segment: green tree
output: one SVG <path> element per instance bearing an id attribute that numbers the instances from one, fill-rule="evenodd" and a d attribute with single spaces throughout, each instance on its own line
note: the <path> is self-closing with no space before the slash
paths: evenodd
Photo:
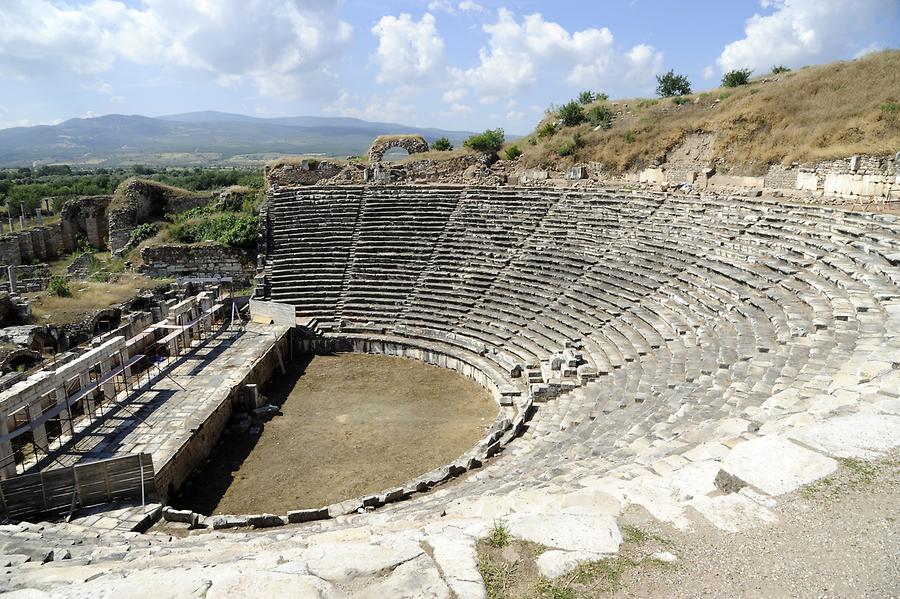
<path id="1" fill-rule="evenodd" d="M 505 158 L 508 160 L 514 160 L 523 154 L 522 150 L 516 145 L 511 145 L 506 149 L 505 154 Z"/>
<path id="2" fill-rule="evenodd" d="M 585 118 L 584 110 L 578 101 L 573 100 L 563 105 L 558 111 L 558 115 L 564 126 L 574 126 L 584 122 Z"/>
<path id="3" fill-rule="evenodd" d="M 672 69 L 669 72 L 661 76 L 656 77 L 658 84 L 656 92 L 660 97 L 667 97 L 679 95 L 687 95 L 691 93 L 690 83 L 687 77 L 683 75 L 676 75 Z"/>
<path id="4" fill-rule="evenodd" d="M 598 105 L 591 108 L 588 112 L 587 117 L 590 124 L 595 127 L 599 126 L 603 129 L 609 129 L 612 125 L 613 112 L 605 105 Z"/>
<path id="5" fill-rule="evenodd" d="M 752 69 L 737 69 L 725 73 L 721 83 L 723 87 L 736 87 L 748 84 Z"/>
<path id="6" fill-rule="evenodd" d="M 464 142 L 464 146 L 476 151 L 484 153 L 495 154 L 501 149 L 505 141 L 505 132 L 501 127 L 493 130 L 489 129 L 479 134 L 472 135 Z"/>
<path id="7" fill-rule="evenodd" d="M 440 137 L 434 141 L 431 145 L 431 149 L 437 151 L 449 151 L 453 149 L 453 146 L 450 141 L 447 137 Z"/>
<path id="8" fill-rule="evenodd" d="M 771 70 L 772 74 L 779 74 L 787 72 L 789 72 L 791 69 L 783 65 L 774 65 Z"/>
<path id="9" fill-rule="evenodd" d="M 578 97 L 578 102 L 583 105 L 589 104 L 595 101 L 596 98 L 595 93 L 589 90 L 585 90 L 580 93 Z"/>

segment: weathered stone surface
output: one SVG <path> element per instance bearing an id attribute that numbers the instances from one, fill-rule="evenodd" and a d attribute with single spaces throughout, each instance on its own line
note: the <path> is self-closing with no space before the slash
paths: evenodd
<path id="1" fill-rule="evenodd" d="M 572 551 L 581 551 L 610 554 L 617 552 L 622 539 L 621 534 L 614 518 L 608 515 L 557 514 L 546 513 L 544 514 L 512 515 L 508 521 L 510 531 L 513 536 L 552 547 Z"/>
<path id="2" fill-rule="evenodd" d="M 311 509 L 295 510 L 288 512 L 287 516 L 290 523 L 300 523 L 318 520 L 327 519 L 329 515 L 327 508 L 315 508 Z"/>
<path id="3" fill-rule="evenodd" d="M 716 527 L 729 532 L 734 532 L 767 524 L 777 523 L 777 517 L 768 509 L 741 494 L 732 493 L 724 496 L 712 497 L 702 496 L 694 498 L 688 504 Z"/>
<path id="4" fill-rule="evenodd" d="M 775 496 L 790 492 L 802 486 L 832 473 L 837 469 L 837 461 L 820 454 L 803 448 L 780 436 L 768 436 L 754 439 L 737 445 L 726 457 L 722 465 L 722 471 L 727 475 L 752 486 L 770 495 Z"/>
<path id="5" fill-rule="evenodd" d="M 400 565 L 385 579 L 353 595 L 354 599 L 380 599 L 389 597 L 396 599 L 450 599 L 451 595 L 450 590 L 447 585 L 441 578 L 437 568 L 432 560 L 424 554 L 414 559 Z"/>
<path id="6" fill-rule="evenodd" d="M 293 597 L 315 599 L 336 599 L 340 596 L 330 584 L 316 577 L 263 571 L 258 572 L 246 571 L 215 580 L 204 596 L 208 599 L 230 599 L 239 597 L 243 599 L 274 599 L 280 597 Z"/>
<path id="7" fill-rule="evenodd" d="M 551 550 L 543 553 L 537 558 L 537 566 L 541 576 L 551 579 L 568 574 L 576 569 L 580 564 L 604 558 L 603 554 L 581 551 L 569 551 Z"/>
<path id="8" fill-rule="evenodd" d="M 381 136 L 374 141 L 368 152 L 368 159 L 370 163 L 376 163 L 381 161 L 385 152 L 392 148 L 401 148 L 405 150 L 410 154 L 427 152 L 429 148 L 427 141 L 420 134 L 403 135 Z"/>
<path id="9" fill-rule="evenodd" d="M 255 528 L 263 528 L 283 525 L 284 521 L 280 516 L 272 514 L 261 514 L 257 515 L 251 515 L 247 517 L 247 523 Z"/>
<path id="10" fill-rule="evenodd" d="M 354 542 L 342 543 L 323 543 L 310 546 L 302 552 L 302 559 L 307 561 L 310 573 L 328 581 L 340 581 L 361 576 L 368 576 L 411 560 L 423 554 L 423 550 L 416 542 L 401 542 L 380 545 Z"/>
<path id="11" fill-rule="evenodd" d="M 836 417 L 823 423 L 801 428 L 789 433 L 788 436 L 806 445 L 835 456 L 869 459 L 878 458 L 900 445 L 900 417 L 887 415 L 865 414 L 856 414 L 848 416 Z"/>

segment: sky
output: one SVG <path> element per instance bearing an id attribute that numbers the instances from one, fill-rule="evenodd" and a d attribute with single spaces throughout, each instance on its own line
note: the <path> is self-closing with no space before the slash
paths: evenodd
<path id="1" fill-rule="evenodd" d="M 601 91 L 614 98 L 654 95 L 657 75 L 671 70 L 688 76 L 695 91 L 716 86 L 725 71 L 744 67 L 764 75 L 775 65 L 796 67 L 858 57 L 879 49 L 900 47 L 900 0 L 612 0 L 539 2 L 528 0 L 396 0 L 385 2 L 349 0 L 0 0 L 0 128 L 41 124 L 114 113 L 153 116 L 212 109 L 263 117 L 310 115 L 347 116 L 426 127 L 469 130 L 502 127 L 515 134 L 530 131 L 549 105 L 563 103 L 583 90 Z"/>

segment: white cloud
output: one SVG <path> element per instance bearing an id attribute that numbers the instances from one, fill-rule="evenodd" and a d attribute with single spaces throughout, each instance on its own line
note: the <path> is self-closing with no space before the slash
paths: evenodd
<path id="1" fill-rule="evenodd" d="M 468 95 L 468 90 L 461 88 L 457 88 L 446 91 L 442 96 L 442 101 L 446 103 L 450 103 L 457 102 L 463 98 Z"/>
<path id="2" fill-rule="evenodd" d="M 438 33 L 433 15 L 426 13 L 418 23 L 408 14 L 383 16 L 371 31 L 378 37 L 379 43 L 375 58 L 380 69 L 376 78 L 378 82 L 408 85 L 414 85 L 422 83 L 434 76 L 443 64 L 444 41 Z"/>
<path id="3" fill-rule="evenodd" d="M 756 14 L 747 20 L 745 27 L 745 38 L 727 44 L 716 61 L 722 72 L 742 68 L 749 68 L 759 72 L 767 72 L 773 65 L 780 64 L 793 67 L 840 58 L 855 46 L 860 33 L 873 25 L 877 20 L 897 11 L 897 0 L 858 0 L 850 4 L 843 0 L 760 0 L 762 8 L 775 8 L 771 15 Z"/>
<path id="4" fill-rule="evenodd" d="M 703 69 L 702 75 L 704 79 L 709 80 L 713 78 L 715 73 L 714 74 L 714 69 L 710 64 Z"/>
<path id="5" fill-rule="evenodd" d="M 428 10 L 431 12 L 445 12 L 449 14 L 455 14 L 456 11 L 453 4 L 447 0 L 434 0 L 428 3 Z"/>
<path id="6" fill-rule="evenodd" d="M 111 68 L 117 59 L 133 62 L 204 73 L 224 85 L 247 81 L 255 85 L 262 94 L 291 98 L 319 95 L 334 86 L 333 67 L 349 43 L 352 32 L 351 26 L 339 18 L 337 0 L 276 0 L 218 0 L 214 2 L 184 2 L 180 0 L 143 0 L 139 8 L 130 8 L 121 0 L 91 0 L 80 5 L 44 0 L 7 0 L 0 9 L 0 76 L 27 78 L 56 75 L 70 70 L 80 74 L 98 74 Z"/>
<path id="7" fill-rule="evenodd" d="M 482 102 L 491 102 L 517 94 L 541 80 L 548 81 L 555 79 L 557 73 L 562 72 L 566 83 L 575 88 L 618 86 L 621 91 L 644 91 L 652 88 L 655 74 L 661 71 L 662 54 L 645 44 L 635 46 L 623 54 L 615 50 L 613 34 L 606 28 L 593 28 L 571 33 L 557 23 L 547 21 L 539 14 L 526 15 L 520 22 L 512 12 L 506 9 L 499 9 L 497 22 L 483 26 L 483 30 L 490 35 L 488 46 L 479 50 L 479 66 L 468 69 L 451 69 L 455 85 L 471 87 L 479 94 Z"/>
<path id="8" fill-rule="evenodd" d="M 458 4 L 457 8 L 462 12 L 467 12 L 480 13 L 488 11 L 485 7 L 471 0 L 463 0 Z"/>
<path id="9" fill-rule="evenodd" d="M 342 116 L 353 117 L 377 122 L 394 121 L 402 121 L 415 115 L 415 105 L 410 101 L 409 94 L 402 92 L 396 92 L 383 96 L 370 96 L 362 97 L 343 92 L 336 101 L 330 104 L 325 108 L 325 112 L 336 114 Z"/>

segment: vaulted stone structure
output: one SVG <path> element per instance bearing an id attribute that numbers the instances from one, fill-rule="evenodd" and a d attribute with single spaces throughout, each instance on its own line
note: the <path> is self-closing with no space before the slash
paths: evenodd
<path id="1" fill-rule="evenodd" d="M 408 134 L 404 135 L 378 136 L 373 143 L 369 150 L 368 159 L 370 163 L 376 163 L 381 161 L 384 155 L 389 149 L 398 147 L 404 149 L 410 154 L 420 153 L 428 151 L 429 147 L 428 143 L 420 134 Z"/>

